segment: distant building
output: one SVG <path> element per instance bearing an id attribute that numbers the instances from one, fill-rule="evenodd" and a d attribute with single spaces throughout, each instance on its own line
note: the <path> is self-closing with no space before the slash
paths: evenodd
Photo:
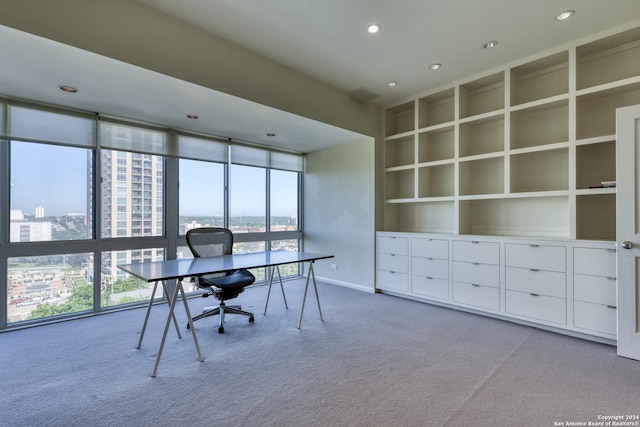
<path id="1" fill-rule="evenodd" d="M 44 218 L 45 214 L 44 213 L 44 207 L 40 206 L 37 206 L 35 210 L 35 218 L 39 219 Z"/>
<path id="2" fill-rule="evenodd" d="M 22 220 L 13 220 L 12 218 L 10 225 L 10 242 L 48 241 L 52 240 L 52 223 L 48 221 L 36 222 L 30 222 Z"/>

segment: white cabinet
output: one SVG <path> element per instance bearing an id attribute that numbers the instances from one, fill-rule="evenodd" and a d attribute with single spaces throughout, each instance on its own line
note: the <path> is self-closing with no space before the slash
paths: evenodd
<path id="1" fill-rule="evenodd" d="M 377 232 L 377 289 L 383 292 L 458 309 L 466 310 L 550 329 L 560 333 L 564 331 L 589 337 L 616 340 L 616 254 L 614 243 L 548 239 L 520 239 L 504 237 L 466 236 L 444 234 Z"/>
<path id="2" fill-rule="evenodd" d="M 567 323 L 566 252 L 566 246 L 541 245 L 536 243 L 526 244 L 516 244 L 506 243 L 505 256 L 506 312 L 517 316 L 521 316 L 564 325 Z"/>
<path id="3" fill-rule="evenodd" d="M 499 267 L 500 262 L 499 251 L 500 246 L 497 242 L 453 240 L 453 301 L 458 303 L 495 311 L 500 310 L 500 290 Z"/>
<path id="4" fill-rule="evenodd" d="M 617 328 L 616 255 L 615 250 L 611 249 L 587 248 L 574 248 L 574 327 L 609 335 L 615 337 Z"/>
<path id="5" fill-rule="evenodd" d="M 444 300 L 449 299 L 449 241 L 445 239 L 419 238 L 412 238 L 411 241 L 411 290 L 413 294 Z"/>

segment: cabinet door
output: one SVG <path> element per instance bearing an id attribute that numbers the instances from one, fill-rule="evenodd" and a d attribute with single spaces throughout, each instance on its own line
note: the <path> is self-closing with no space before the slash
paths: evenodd
<path id="1" fill-rule="evenodd" d="M 499 244 L 494 242 L 466 241 L 453 241 L 453 260 L 458 261 L 475 262 L 485 264 L 490 264 L 499 265 Z"/>
<path id="2" fill-rule="evenodd" d="M 566 248 L 563 246 L 554 246 L 531 244 L 506 244 L 506 265 L 508 266 L 542 270 L 566 272 Z"/>
<path id="3" fill-rule="evenodd" d="M 441 239 L 419 238 L 413 238 L 411 241 L 412 255 L 415 256 L 427 258 L 443 259 L 447 260 L 449 256 L 448 241 Z"/>
<path id="4" fill-rule="evenodd" d="M 574 248 L 574 273 L 597 276 L 608 277 L 616 277 L 616 253 L 615 249 L 585 248 Z"/>

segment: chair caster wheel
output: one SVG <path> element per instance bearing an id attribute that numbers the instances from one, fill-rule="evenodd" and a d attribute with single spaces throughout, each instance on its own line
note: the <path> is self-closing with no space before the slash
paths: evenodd
<path id="1" fill-rule="evenodd" d="M 190 331 L 190 326 L 188 323 L 186 327 L 188 331 L 189 329 Z"/>
<path id="2" fill-rule="evenodd" d="M 249 323 L 254 323 L 254 317 L 249 317 Z"/>
<path id="3" fill-rule="evenodd" d="M 218 329 L 218 333 L 220 334 L 224 333 L 224 327 L 222 326 L 221 325 Z"/>

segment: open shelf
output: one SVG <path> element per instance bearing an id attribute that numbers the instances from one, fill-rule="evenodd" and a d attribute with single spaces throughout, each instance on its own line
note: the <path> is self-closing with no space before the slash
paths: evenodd
<path id="1" fill-rule="evenodd" d="M 621 86 L 606 90 L 599 91 L 583 95 L 578 97 L 576 102 L 577 106 L 576 118 L 577 126 L 577 138 L 580 139 L 615 134 L 615 109 L 632 105 L 640 104 L 640 83 L 636 83 L 629 85 Z"/>
<path id="2" fill-rule="evenodd" d="M 504 151 L 504 115 L 498 115 L 493 117 L 467 122 L 460 124 L 459 130 L 460 134 L 459 139 L 459 156 L 464 157 Z"/>
<path id="3" fill-rule="evenodd" d="M 431 131 L 422 132 L 418 134 L 418 162 L 422 163 L 442 160 L 453 159 L 454 155 L 455 134 L 453 125 L 449 127 L 443 128 Z"/>
<path id="4" fill-rule="evenodd" d="M 500 72 L 487 77 L 475 80 L 460 86 L 460 118 L 464 118 L 499 110 L 504 108 L 504 72 Z"/>
<path id="5" fill-rule="evenodd" d="M 597 240 L 607 240 L 614 241 L 616 238 L 616 194 L 595 194 L 593 195 L 578 195 L 576 201 L 576 238 L 580 239 Z"/>
<path id="6" fill-rule="evenodd" d="M 460 202 L 459 226 L 460 234 L 508 236 L 542 236 L 569 237 L 569 205 L 567 197 L 553 197 L 510 198 L 479 200 L 466 200 Z"/>
<path id="7" fill-rule="evenodd" d="M 385 229 L 392 231 L 443 233 L 455 233 L 455 210 L 453 201 L 441 201 L 443 202 L 413 203 L 387 203 L 385 206 Z"/>
<path id="8" fill-rule="evenodd" d="M 400 199 L 413 198 L 415 197 L 414 190 L 414 179 L 415 173 L 413 168 L 411 169 L 407 169 L 392 171 L 387 171 L 385 174 L 385 199 Z"/>
<path id="9" fill-rule="evenodd" d="M 568 65 L 568 51 L 564 51 L 511 69 L 511 105 L 518 105 L 563 94 L 568 93 L 569 78 Z"/>
<path id="10" fill-rule="evenodd" d="M 418 198 L 454 196 L 454 164 L 444 164 L 442 165 L 423 167 L 419 168 L 418 173 Z"/>
<path id="11" fill-rule="evenodd" d="M 512 155 L 510 159 L 510 189 L 511 193 L 568 190 L 568 149 L 558 149 L 541 151 Z"/>
<path id="12" fill-rule="evenodd" d="M 569 124 L 568 101 L 564 100 L 520 110 L 511 113 L 511 149 L 514 149 L 537 146 L 569 141 Z"/>
<path id="13" fill-rule="evenodd" d="M 577 47 L 576 51 L 577 63 L 577 89 L 583 89 L 621 80 L 640 75 L 640 27 Z"/>
<path id="14" fill-rule="evenodd" d="M 605 181 L 616 181 L 616 148 L 615 141 L 606 141 L 608 142 L 580 145 L 576 146 L 576 189 L 587 189 L 594 186 L 598 186 Z"/>
<path id="15" fill-rule="evenodd" d="M 453 121 L 455 117 L 455 107 L 454 96 L 455 92 L 454 88 L 452 88 L 427 96 L 423 97 L 418 100 L 419 123 L 419 128 L 423 128 Z"/>
<path id="16" fill-rule="evenodd" d="M 500 194 L 504 192 L 504 157 L 494 157 L 490 158 L 460 162 L 459 167 L 459 186 L 460 184 L 459 195 Z"/>
<path id="17" fill-rule="evenodd" d="M 386 168 L 411 165 L 415 163 L 415 149 L 414 136 L 412 135 L 406 137 L 395 139 L 385 141 L 385 166 Z"/>
<path id="18" fill-rule="evenodd" d="M 415 109 L 414 102 L 411 101 L 386 110 L 385 133 L 387 137 L 389 136 L 415 130 Z"/>

